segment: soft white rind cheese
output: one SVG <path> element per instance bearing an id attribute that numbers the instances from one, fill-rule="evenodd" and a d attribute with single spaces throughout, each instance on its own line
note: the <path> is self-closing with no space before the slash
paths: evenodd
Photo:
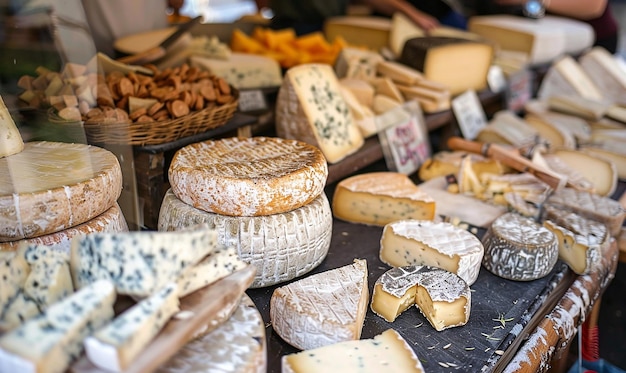
<path id="1" fill-rule="evenodd" d="M 411 265 L 426 265 L 441 268 L 457 274 L 470 285 L 474 283 L 479 273 L 484 252 L 483 244 L 475 235 L 461 228 L 448 223 L 419 220 L 400 220 L 385 225 L 381 238 L 380 249 L 380 260 L 387 264 L 396 267 Z"/>
<path id="2" fill-rule="evenodd" d="M 0 158 L 0 202 L 0 242 L 14 241 L 48 234 L 79 225 L 101 214 L 115 204 L 122 191 L 122 176 L 120 164 L 114 154 L 105 149 L 90 145 L 49 142 L 27 142 L 23 151 L 8 157 Z"/>
<path id="3" fill-rule="evenodd" d="M 169 190 L 164 197 L 159 215 L 158 230 L 163 231 L 175 231 L 201 223 L 206 224 L 217 231 L 219 245 L 236 247 L 240 260 L 255 266 L 257 270 L 252 288 L 268 286 L 287 281 L 307 273 L 319 265 L 327 255 L 330 246 L 333 219 L 330 205 L 324 192 L 311 203 L 286 213 L 254 217 L 233 217 L 202 211 L 182 202 Z"/>
<path id="4" fill-rule="evenodd" d="M 349 109 L 341 94 L 338 80 L 331 66 L 323 64 L 302 64 L 291 68 L 287 71 L 277 97 L 276 108 L 276 130 L 279 137 L 303 141 L 318 147 L 322 152 L 329 163 L 336 163 L 360 149 L 364 142 L 363 137 L 351 114 Z"/>
<path id="5" fill-rule="evenodd" d="M 230 138 L 201 142 L 188 145 L 177 151 L 169 168 L 169 180 L 174 194 L 183 201 L 201 210 L 232 216 L 255 216 L 277 214 L 294 210 L 312 201 L 322 193 L 328 174 L 327 164 L 322 153 L 315 147 L 299 141 L 268 137 L 255 137 L 251 138 Z"/>
<path id="6" fill-rule="evenodd" d="M 1 96 L 0 97 L 0 158 L 9 156 L 21 152 L 25 146 L 20 133 Z"/>
<path id="7" fill-rule="evenodd" d="M 353 264 L 309 276 L 286 285 L 275 289 L 270 300 L 270 317 L 274 331 L 285 341 L 295 347 L 304 350 L 328 345 L 339 342 L 359 339 L 363 325 L 369 299 L 369 294 L 367 282 L 367 264 L 365 260 L 356 259 Z"/>
<path id="8" fill-rule="evenodd" d="M 118 293 L 141 298 L 149 296 L 168 282 L 179 277 L 187 268 L 196 264 L 216 248 L 217 232 L 205 226 L 200 225 L 178 232 L 137 231 L 120 233 L 95 233 L 82 237 L 75 238 L 72 242 L 71 255 L 71 267 L 75 288 L 81 288 L 98 280 L 105 279 L 113 282 Z"/>
<path id="9" fill-rule="evenodd" d="M 118 372 L 124 370 L 131 365 L 134 359 L 151 341 L 155 337 L 172 315 L 179 311 L 178 286 L 174 283 L 169 283 L 153 295 L 142 300 L 118 316 L 110 323 L 98 330 L 91 336 L 87 337 L 85 341 L 86 356 L 97 366 L 104 369 Z"/>
<path id="10" fill-rule="evenodd" d="M 506 213 L 493 221 L 483 238 L 485 249 L 483 264 L 487 270 L 500 277 L 517 281 L 530 281 L 544 277 L 552 270 L 558 259 L 558 243 L 554 234 L 549 230 L 530 219 L 514 213 Z"/>
<path id="11" fill-rule="evenodd" d="M 424 373 L 422 365 L 412 348 L 400 334 L 391 328 L 373 338 L 354 341 L 346 341 L 298 353 L 282 356 L 282 373 L 307 373 L 330 372 L 355 372 L 370 373 L 391 372 Z"/>
<path id="12" fill-rule="evenodd" d="M 108 281 L 98 281 L 82 289 L 52 306 L 45 312 L 0 337 L 0 372 L 17 372 L 60 373 L 65 372 L 71 362 L 83 352 L 83 340 L 96 329 L 108 322 L 114 316 L 113 307 L 116 297 L 114 285 Z"/>
<path id="13" fill-rule="evenodd" d="M 277 87 L 281 85 L 282 81 L 282 73 L 279 63 L 274 59 L 268 57 L 246 53 L 231 53 L 229 57 L 225 59 L 209 58 L 201 56 L 191 56 L 189 61 L 191 66 L 195 66 L 203 68 L 224 79 L 235 88 L 240 89 L 249 89 L 271 87 Z"/>

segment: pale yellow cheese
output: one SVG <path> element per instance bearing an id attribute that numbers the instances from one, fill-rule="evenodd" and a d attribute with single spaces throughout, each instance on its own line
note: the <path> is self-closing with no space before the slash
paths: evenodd
<path id="1" fill-rule="evenodd" d="M 606 95 L 610 99 L 620 103 L 626 103 L 626 75 L 621 69 L 616 59 L 621 57 L 613 55 L 603 47 L 597 46 L 583 54 L 578 60 L 580 65 L 587 74 Z"/>
<path id="2" fill-rule="evenodd" d="M 380 53 L 359 48 L 347 46 L 342 49 L 334 66 L 337 77 L 342 78 L 371 79 L 376 78 L 376 65 L 384 59 Z"/>
<path id="3" fill-rule="evenodd" d="M 0 97 L 0 158 L 12 155 L 23 150 L 24 144 L 20 133 L 1 96 Z"/>
<path id="4" fill-rule="evenodd" d="M 606 146 L 603 144 L 592 144 L 588 145 L 584 145 L 581 149 L 583 151 L 596 156 L 601 157 L 610 161 L 615 165 L 619 179 L 626 179 L 626 150 L 619 151 L 619 148 L 614 148 Z"/>
<path id="5" fill-rule="evenodd" d="M 527 114 L 524 119 L 530 127 L 537 131 L 537 132 L 541 138 L 548 142 L 548 146 L 552 149 L 562 148 L 569 149 L 574 149 L 576 146 L 576 139 L 573 132 L 564 126 L 561 126 L 556 123 L 542 119 L 543 118 L 531 114 Z"/>
<path id="6" fill-rule="evenodd" d="M 405 42 L 411 38 L 425 36 L 425 31 L 421 28 L 401 12 L 395 12 L 392 16 L 391 28 L 389 38 L 389 47 L 396 56 L 400 56 L 402 52 Z"/>
<path id="7" fill-rule="evenodd" d="M 377 71 L 379 75 L 389 78 L 396 83 L 408 85 L 412 85 L 424 79 L 424 75 L 415 69 L 401 63 L 393 61 L 384 61 L 377 64 Z"/>
<path id="8" fill-rule="evenodd" d="M 378 77 L 370 80 L 370 84 L 374 85 L 376 95 L 383 95 L 387 96 L 396 101 L 400 102 L 404 102 L 404 97 L 395 84 L 391 78 L 385 77 Z"/>
<path id="9" fill-rule="evenodd" d="M 326 19 L 323 28 L 323 32 L 327 40 L 333 41 L 337 37 L 341 37 L 347 41 L 350 45 L 360 46 L 364 46 L 374 51 L 378 51 L 382 48 L 387 47 L 391 25 L 391 20 L 383 17 L 367 16 L 338 16 Z"/>
<path id="10" fill-rule="evenodd" d="M 341 94 L 353 117 L 354 122 L 355 122 L 364 138 L 370 137 L 378 132 L 378 129 L 376 125 L 375 114 L 369 106 L 362 104 L 351 90 L 341 85 L 340 90 Z"/>
<path id="11" fill-rule="evenodd" d="M 552 94 L 545 98 L 548 104 L 549 109 L 563 113 L 578 116 L 588 120 L 599 120 L 605 115 L 609 105 L 605 102 L 599 100 L 587 98 L 570 93 L 571 94 Z"/>
<path id="12" fill-rule="evenodd" d="M 353 93 L 353 94 L 361 104 L 367 107 L 371 107 L 373 103 L 375 93 L 375 89 L 370 83 L 365 80 L 356 78 L 343 78 L 339 80 L 340 85 L 348 90 Z"/>
<path id="13" fill-rule="evenodd" d="M 336 218 L 354 223 L 381 226 L 393 221 L 407 219 L 433 220 L 435 213 L 435 201 L 424 192 L 405 175 L 401 173 L 391 172 L 373 172 L 352 176 L 339 182 L 335 190 L 332 205 L 333 214 Z"/>
<path id="14" fill-rule="evenodd" d="M 537 130 L 529 125 L 525 120 L 521 118 L 516 114 L 509 110 L 502 110 L 495 113 L 493 117 L 486 126 L 481 129 L 477 135 L 476 140 L 482 142 L 510 145 L 517 148 L 534 144 L 537 140 L 539 134 Z"/>
<path id="15" fill-rule="evenodd" d="M 584 178 L 592 182 L 594 186 L 594 193 L 603 196 L 609 196 L 616 190 L 618 177 L 616 166 L 612 162 L 605 159 L 600 156 L 590 154 L 574 150 L 561 149 L 554 152 L 553 154 L 570 167 L 577 170 Z"/>
<path id="16" fill-rule="evenodd" d="M 402 103 L 388 96 L 381 94 L 376 94 L 374 98 L 372 106 L 374 113 L 378 114 L 382 114 L 389 111 L 402 105 Z"/>

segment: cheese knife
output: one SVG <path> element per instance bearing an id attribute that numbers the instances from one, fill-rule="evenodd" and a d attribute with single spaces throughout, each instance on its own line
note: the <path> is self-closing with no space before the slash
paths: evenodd
<path id="1" fill-rule="evenodd" d="M 158 45 L 138 53 L 118 58 L 117 61 L 128 64 L 140 65 L 149 63 L 165 56 L 168 48 L 173 44 L 184 34 L 192 28 L 196 24 L 200 22 L 203 18 L 202 16 L 198 16 L 181 25 L 169 36 Z"/>

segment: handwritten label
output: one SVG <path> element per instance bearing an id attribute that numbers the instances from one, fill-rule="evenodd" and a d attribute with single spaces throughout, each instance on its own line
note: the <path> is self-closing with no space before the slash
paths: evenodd
<path id="1" fill-rule="evenodd" d="M 507 109 L 508 109 L 514 112 L 519 112 L 523 111 L 525 104 L 532 99 L 532 73 L 528 70 L 524 69 L 509 75 L 508 85 L 506 91 L 506 97 Z"/>
<path id="2" fill-rule="evenodd" d="M 267 109 L 267 105 L 264 94 L 261 90 L 243 90 L 239 92 L 239 110 L 242 112 L 247 112 L 265 110 Z"/>
<path id="3" fill-rule="evenodd" d="M 475 91 L 469 90 L 453 99 L 451 103 L 453 112 L 457 121 L 462 134 L 464 138 L 471 140 L 475 139 L 478 134 L 487 124 L 486 114 Z"/>
<path id="4" fill-rule="evenodd" d="M 415 101 L 409 101 L 402 106 L 407 114 L 406 116 L 399 116 L 396 124 L 388 126 L 379 133 L 379 138 L 388 169 L 408 175 L 417 171 L 422 163 L 430 156 L 430 146 L 427 129 L 425 123 L 419 104 Z"/>

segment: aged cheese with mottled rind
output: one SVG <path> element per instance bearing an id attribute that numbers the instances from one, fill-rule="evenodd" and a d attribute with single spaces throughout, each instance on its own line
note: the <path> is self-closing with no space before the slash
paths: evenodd
<path id="1" fill-rule="evenodd" d="M 551 231 L 530 219 L 513 212 L 502 215 L 493 221 L 483 238 L 485 253 L 483 260 L 483 266 L 492 273 L 500 277 L 517 281 L 530 281 L 544 277 L 552 270 L 558 259 L 558 243 L 556 237 Z"/>
<path id="2" fill-rule="evenodd" d="M 184 202 L 204 211 L 233 216 L 257 216 L 283 213 L 294 210 L 309 203 L 320 195 L 325 187 L 328 171 L 326 160 L 318 148 L 300 141 L 268 137 L 255 137 L 251 138 L 226 138 L 195 143 L 184 147 L 176 152 L 169 168 L 169 180 L 174 194 Z"/>
<path id="3" fill-rule="evenodd" d="M 372 296 L 371 308 L 373 312 L 382 317 L 389 322 L 393 322 L 400 314 L 413 305 L 417 307 L 437 331 L 453 327 L 465 325 L 469 319 L 471 306 L 471 294 L 470 289 L 466 282 L 456 274 L 443 269 L 426 266 L 404 266 L 392 268 L 379 277 L 375 284 Z"/>
<path id="4" fill-rule="evenodd" d="M 0 226 L 0 242 L 14 241 L 26 238 L 30 238 L 56 232 L 79 225 L 101 214 L 115 204 L 122 191 L 122 176 L 120 164 L 114 154 L 105 149 L 89 145 L 40 141 L 26 143 L 23 151 L 8 157 L 0 158 Z"/>
<path id="5" fill-rule="evenodd" d="M 344 341 L 356 340 L 360 338 L 369 299 L 367 262 L 356 258 L 353 264 L 348 265 L 309 276 L 275 289 L 270 300 L 270 317 L 274 331 L 285 341 L 294 347 L 305 350 L 325 346 Z"/>
<path id="6" fill-rule="evenodd" d="M 396 267 L 411 265 L 426 265 L 441 268 L 457 274 L 470 285 L 474 283 L 479 273 L 484 252 L 483 244 L 476 236 L 466 230 L 449 223 L 419 220 L 401 220 L 387 224 L 383 230 L 380 246 L 380 260 L 387 264 Z"/>
<path id="7" fill-rule="evenodd" d="M 435 216 L 435 202 L 430 196 L 411 181 L 409 177 L 401 173 L 391 172 L 373 172 L 353 176 L 340 181 L 336 187 L 333 199 L 333 213 L 336 218 L 350 222 L 370 225 L 383 226 L 393 221 L 406 219 L 433 220 Z"/>
<path id="8" fill-rule="evenodd" d="M 280 214 L 252 217 L 233 217 L 202 211 L 184 203 L 169 190 L 163 200 L 159 216 L 158 229 L 162 231 L 174 231 L 198 224 L 203 223 L 216 230 L 219 244 L 236 248 L 240 259 L 255 266 L 257 270 L 252 288 L 264 287 L 287 281 L 307 273 L 319 265 L 327 255 L 330 246 L 333 218 L 330 205 L 324 193 L 308 204 L 292 211 Z"/>

